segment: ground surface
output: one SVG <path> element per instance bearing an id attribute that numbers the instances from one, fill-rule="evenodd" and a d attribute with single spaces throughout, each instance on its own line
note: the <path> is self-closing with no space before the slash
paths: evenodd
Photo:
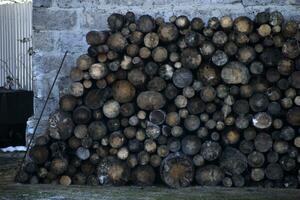
<path id="1" fill-rule="evenodd" d="M 17 164 L 20 159 L 20 154 L 0 154 L 0 200 L 101 200 L 99 199 L 108 200 L 185 200 L 300 200 L 300 190 L 286 189 L 273 189 L 251 188 L 232 188 L 210 187 L 192 187 L 175 190 L 164 187 L 147 187 L 143 188 L 139 187 L 109 187 L 73 186 L 68 186 L 68 187 L 53 185 L 23 185 L 14 183 L 13 178 L 17 168 Z"/>

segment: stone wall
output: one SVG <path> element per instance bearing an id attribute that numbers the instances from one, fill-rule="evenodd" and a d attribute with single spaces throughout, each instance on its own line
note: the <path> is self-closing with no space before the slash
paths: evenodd
<path id="1" fill-rule="evenodd" d="M 270 9 L 270 11 L 277 10 L 281 11 L 285 17 L 300 20 L 300 0 L 84 0 L 33 0 L 33 28 L 34 32 L 33 39 L 33 45 L 35 53 L 33 57 L 33 81 L 35 97 L 34 100 L 34 110 L 35 116 L 29 120 L 27 134 L 32 133 L 35 122 L 40 113 L 51 85 L 64 53 L 67 49 L 70 52 L 57 82 L 55 86 L 45 112 L 41 127 L 37 132 L 42 132 L 48 115 L 57 108 L 59 95 L 67 90 L 69 82 L 68 77 L 69 71 L 74 65 L 77 56 L 86 52 L 87 46 L 85 42 L 85 34 L 91 30 L 102 30 L 107 29 L 106 19 L 111 13 L 116 12 L 124 13 L 128 11 L 134 11 L 136 15 L 147 14 L 154 16 L 162 16 L 166 19 L 173 15 L 179 15 L 184 14 L 191 18 L 195 16 L 202 17 L 205 21 L 212 16 L 217 16 L 230 15 L 234 17 L 241 15 L 246 15 L 253 18 L 255 13 Z"/>

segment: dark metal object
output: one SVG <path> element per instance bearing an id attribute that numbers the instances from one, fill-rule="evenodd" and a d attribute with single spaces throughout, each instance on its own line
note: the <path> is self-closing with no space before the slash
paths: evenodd
<path id="1" fill-rule="evenodd" d="M 57 79 L 63 65 L 65 60 L 68 53 L 68 51 L 66 51 L 63 58 L 59 68 L 57 72 L 53 82 L 47 96 L 46 100 L 44 104 L 41 112 L 36 125 L 33 132 L 32 136 L 29 141 L 26 151 L 22 159 L 22 161 L 19 167 L 18 172 L 18 174 L 21 170 L 25 162 L 26 157 L 30 148 L 30 146 L 33 140 L 37 130 L 39 124 L 42 117 L 47 104 L 50 97 L 52 91 Z"/>

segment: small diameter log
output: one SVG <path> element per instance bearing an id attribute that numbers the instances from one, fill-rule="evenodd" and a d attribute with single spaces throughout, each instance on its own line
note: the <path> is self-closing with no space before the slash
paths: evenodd
<path id="1" fill-rule="evenodd" d="M 86 160 L 90 157 L 90 153 L 89 149 L 87 149 L 83 147 L 79 147 L 76 151 L 76 154 L 78 158 L 82 160 Z"/>
<path id="2" fill-rule="evenodd" d="M 76 97 L 81 97 L 83 95 L 84 91 L 84 87 L 82 83 L 78 82 L 74 82 L 74 84 L 73 82 L 69 90 L 70 94 Z"/>
<path id="3" fill-rule="evenodd" d="M 187 157 L 183 154 L 175 153 L 176 154 L 171 154 L 165 158 L 162 162 L 160 170 L 160 173 L 161 177 L 165 184 L 166 184 L 170 187 L 176 188 L 189 186 L 193 180 L 194 176 L 194 169 L 192 161 Z"/>
<path id="4" fill-rule="evenodd" d="M 75 82 L 80 81 L 83 79 L 83 71 L 80 69 L 76 67 L 74 68 L 72 68 L 70 74 L 70 79 Z"/>
<path id="5" fill-rule="evenodd" d="M 72 134 L 74 128 L 74 124 L 70 115 L 67 113 L 61 111 L 57 111 L 52 114 L 51 115 L 49 118 L 49 136 L 52 138 L 59 140 L 65 140 L 69 138 Z"/>
<path id="6" fill-rule="evenodd" d="M 168 58 L 168 53 L 167 49 L 161 46 L 156 47 L 155 49 L 153 49 L 152 53 L 152 57 L 154 61 L 160 63 L 164 61 Z"/>
<path id="7" fill-rule="evenodd" d="M 101 63 L 96 63 L 92 65 L 91 66 L 89 69 L 89 75 L 90 75 L 92 79 L 98 80 L 103 78 L 107 75 L 108 71 L 107 66 L 105 64 Z"/>

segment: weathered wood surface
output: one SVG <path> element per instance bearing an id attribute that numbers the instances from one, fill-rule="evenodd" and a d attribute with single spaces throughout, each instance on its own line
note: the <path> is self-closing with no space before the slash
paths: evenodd
<path id="1" fill-rule="evenodd" d="M 300 200 L 300 191 L 293 189 L 274 189 L 252 188 L 238 188 L 204 187 L 194 187 L 175 189 L 177 190 L 166 188 L 165 186 L 157 187 L 129 187 L 89 186 L 80 186 L 76 185 L 68 186 L 38 184 L 40 185 L 27 185 L 17 184 L 13 182 L 13 178 L 16 172 L 18 162 L 20 161 L 20 155 L 12 154 L 0 154 L 0 200 L 57 200 L 80 200 L 84 199 L 95 200 L 103 199 L 108 200 L 143 200 L 174 200 L 178 199 L 183 200 L 252 200 Z"/>
<path id="2" fill-rule="evenodd" d="M 50 199 L 69 200 L 80 200 L 84 199 L 95 200 L 101 199 L 110 200 L 132 200 L 130 199 L 139 200 L 174 200 L 178 199 L 183 200 L 247 200 L 298 200 L 300 197 L 300 193 L 298 190 L 288 189 L 271 189 L 249 188 L 232 188 L 210 187 L 193 187 L 176 189 L 176 190 L 163 187 L 135 187 L 131 186 L 127 187 L 89 186 L 67 186 L 69 187 L 58 185 L 29 185 L 12 184 L 8 185 L 0 185 L 0 200 L 31 200 L 35 199 L 42 200 Z"/>

